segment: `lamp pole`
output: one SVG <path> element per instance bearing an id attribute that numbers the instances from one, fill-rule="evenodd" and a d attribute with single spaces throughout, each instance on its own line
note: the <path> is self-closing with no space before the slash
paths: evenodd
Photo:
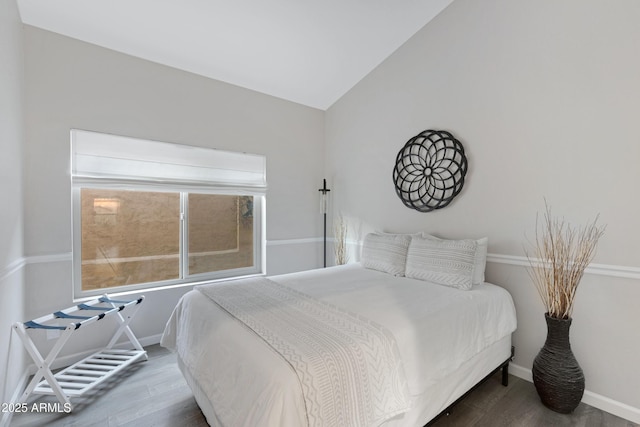
<path id="1" fill-rule="evenodd" d="M 323 179 L 323 187 L 319 190 L 321 193 L 321 210 L 323 214 L 324 230 L 324 239 L 323 243 L 324 257 L 324 267 L 328 266 L 327 265 L 326 256 L 326 252 L 327 232 L 326 228 L 327 220 L 326 222 L 327 212 L 327 202 L 328 192 L 331 190 L 327 188 L 326 183 L 326 179 Z"/>

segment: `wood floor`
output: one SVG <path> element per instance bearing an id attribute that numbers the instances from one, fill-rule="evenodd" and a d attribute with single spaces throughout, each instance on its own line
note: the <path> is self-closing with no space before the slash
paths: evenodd
<path id="1" fill-rule="evenodd" d="M 175 362 L 175 356 L 158 345 L 148 347 L 149 361 L 136 364 L 124 375 L 99 390 L 90 397 L 74 399 L 75 407 L 73 413 L 27 413 L 14 415 L 11 426 L 83 426 L 130 426 L 140 427 L 161 426 L 174 427 L 187 426 L 192 427 L 207 426 L 206 420 L 198 407 Z M 483 384 L 455 406 L 451 414 L 436 421 L 433 427 L 465 426 L 470 427 L 530 426 L 535 427 L 544 426 L 625 427 L 640 426 L 581 403 L 572 415 L 558 414 L 545 408 L 540 402 L 533 384 L 510 375 L 508 387 L 502 387 L 499 372 Z M 52 397 L 39 397 L 36 402 L 57 402 Z"/>

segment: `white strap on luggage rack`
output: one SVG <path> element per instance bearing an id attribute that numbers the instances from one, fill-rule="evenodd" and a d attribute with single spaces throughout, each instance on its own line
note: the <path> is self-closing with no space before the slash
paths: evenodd
<path id="1" fill-rule="evenodd" d="M 26 322 L 16 322 L 13 326 L 38 369 L 22 394 L 18 403 L 26 402 L 31 394 L 55 395 L 61 403 L 72 410 L 71 397 L 80 396 L 137 361 L 147 360 L 147 354 L 129 327 L 130 322 L 144 299 L 144 295 L 130 301 L 114 300 L 105 294 L 99 298 Z M 51 366 L 67 341 L 78 329 L 108 317 L 114 317 L 120 325 L 108 344 L 104 349 L 60 371 L 54 375 L 51 370 Z M 47 356 L 43 357 L 37 349 L 28 333 L 29 329 L 58 330 L 62 333 Z M 112 348 L 124 332 L 134 348 L 129 350 L 121 350 Z M 72 323 L 59 324 L 71 319 Z"/>

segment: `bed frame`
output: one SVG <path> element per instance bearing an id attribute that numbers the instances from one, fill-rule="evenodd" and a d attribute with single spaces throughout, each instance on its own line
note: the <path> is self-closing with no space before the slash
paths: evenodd
<path id="1" fill-rule="evenodd" d="M 501 370 L 501 384 L 506 387 L 508 386 L 508 371 L 509 363 L 513 360 L 515 353 L 515 347 L 511 345 L 511 353 L 508 359 L 502 363 L 477 383 L 461 396 L 448 406 L 441 412 L 428 422 L 424 427 L 428 427 L 431 426 L 443 416 L 449 416 L 456 405 L 496 373 Z"/>

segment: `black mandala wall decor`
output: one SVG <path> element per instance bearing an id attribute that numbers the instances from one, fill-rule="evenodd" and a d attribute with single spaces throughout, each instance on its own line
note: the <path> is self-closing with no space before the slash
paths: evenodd
<path id="1" fill-rule="evenodd" d="M 462 189 L 467 171 L 467 161 L 462 144 L 449 132 L 440 130 L 425 130 L 408 141 L 397 155 L 393 176 L 397 195 L 407 207 L 423 212 L 427 212 L 445 207 L 459 194 Z"/>

